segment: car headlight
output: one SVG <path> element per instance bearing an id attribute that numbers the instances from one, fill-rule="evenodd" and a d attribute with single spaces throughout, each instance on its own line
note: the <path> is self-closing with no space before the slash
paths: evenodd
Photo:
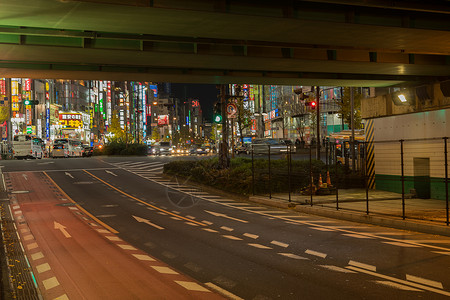
<path id="1" fill-rule="evenodd" d="M 202 149 L 197 149 L 198 152 L 202 151 Z"/>

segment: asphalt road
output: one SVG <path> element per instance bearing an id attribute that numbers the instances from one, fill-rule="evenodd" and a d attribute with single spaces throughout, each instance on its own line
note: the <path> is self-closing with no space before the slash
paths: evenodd
<path id="1" fill-rule="evenodd" d="M 118 232 L 118 237 L 185 274 L 231 298 L 240 299 L 400 299 L 423 298 L 430 299 L 448 298 L 450 294 L 450 238 L 429 235 L 337 220 L 297 213 L 215 195 L 189 186 L 182 180 L 169 181 L 161 177 L 162 167 L 165 162 L 181 158 L 173 157 L 93 157 L 73 159 L 52 159 L 17 161 L 1 161 L 3 173 L 7 175 L 22 171 L 44 172 L 72 199 L 97 218 Z"/>

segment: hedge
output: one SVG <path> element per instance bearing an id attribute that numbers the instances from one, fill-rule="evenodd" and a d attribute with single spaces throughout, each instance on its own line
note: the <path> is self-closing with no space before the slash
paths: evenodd
<path id="1" fill-rule="evenodd" d="M 250 195 L 253 191 L 252 160 L 248 158 L 241 158 L 231 159 L 230 169 L 219 169 L 218 158 L 212 158 L 203 160 L 189 161 L 174 161 L 170 162 L 164 166 L 164 174 L 175 176 L 180 176 L 190 180 L 228 192 L 245 195 Z M 287 192 L 290 190 L 299 193 L 302 188 L 309 186 L 310 182 L 310 165 L 309 161 L 293 160 L 291 163 L 291 169 L 289 173 L 288 168 L 287 160 L 271 160 L 269 176 L 269 164 L 267 159 L 254 159 L 255 193 L 259 194 Z M 338 165 L 338 172 L 336 177 L 334 165 L 329 168 L 332 184 L 338 184 L 340 188 L 353 188 L 364 187 L 364 177 L 357 174 L 348 173 L 344 167 Z M 321 161 L 313 160 L 312 164 L 313 180 L 316 185 L 320 174 L 324 183 L 327 177 L 327 166 Z M 289 174 L 291 179 L 289 185 Z"/>

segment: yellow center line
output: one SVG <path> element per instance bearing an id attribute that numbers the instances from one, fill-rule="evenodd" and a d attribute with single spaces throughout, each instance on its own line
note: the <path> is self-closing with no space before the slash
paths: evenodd
<path id="1" fill-rule="evenodd" d="M 85 170 L 82 170 L 99 181 L 103 183 L 117 191 L 124 195 L 141 203 L 145 205 L 160 211 L 176 217 L 182 219 L 191 223 L 194 223 L 202 226 L 206 226 L 206 224 L 187 218 L 177 214 L 171 212 L 150 204 L 131 195 L 110 184 L 96 176 L 89 172 Z"/>
<path id="2" fill-rule="evenodd" d="M 75 205 L 78 209 L 82 211 L 96 222 L 111 232 L 117 235 L 118 231 L 114 229 L 100 220 L 83 208 L 78 204 L 60 188 L 53 179 L 44 171 L 43 173 L 47 176 L 47 177 L 58 189 L 63 195 L 66 198 Z"/>

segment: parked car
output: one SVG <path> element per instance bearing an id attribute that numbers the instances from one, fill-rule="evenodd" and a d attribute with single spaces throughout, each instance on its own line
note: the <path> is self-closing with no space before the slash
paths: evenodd
<path id="1" fill-rule="evenodd" d="M 89 157 L 93 155 L 93 147 L 91 147 L 87 145 L 83 145 L 82 154 L 83 157 Z"/>
<path id="2" fill-rule="evenodd" d="M 251 146 L 250 148 L 249 144 L 242 144 L 244 145 L 240 145 L 235 148 L 235 154 L 250 154 L 251 152 Z"/>
<path id="3" fill-rule="evenodd" d="M 287 147 L 285 143 L 272 138 L 267 138 L 269 139 L 255 139 L 252 144 L 254 154 L 264 154 L 268 155 L 269 151 L 269 145 L 270 147 L 270 154 L 281 154 L 287 152 Z"/>

